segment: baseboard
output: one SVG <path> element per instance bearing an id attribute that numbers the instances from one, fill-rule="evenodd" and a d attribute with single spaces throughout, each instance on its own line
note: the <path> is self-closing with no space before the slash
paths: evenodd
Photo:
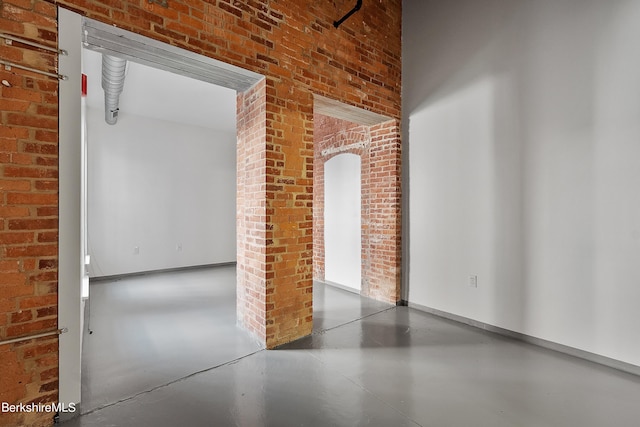
<path id="1" fill-rule="evenodd" d="M 640 366 L 638 366 L 572 347 L 520 333 L 481 322 L 476 320 L 410 302 L 406 302 L 408 307 L 454 321 L 507 337 L 582 359 L 635 375 L 640 377 Z"/>
<path id="2" fill-rule="evenodd" d="M 325 281 L 315 280 L 313 281 L 320 283 L 336 288 L 358 295 L 360 295 L 360 291 L 356 290 L 358 289 L 353 288 L 333 282 L 329 281 Z"/>
<path id="3" fill-rule="evenodd" d="M 218 263 L 212 264 L 201 265 L 180 267 L 147 271 L 139 272 L 135 272 L 115 275 L 94 277 L 90 277 L 90 282 L 111 281 L 132 277 L 158 274 L 191 270 L 208 269 L 208 268 L 219 267 L 233 266 L 237 264 L 234 260 L 233 262 Z"/>

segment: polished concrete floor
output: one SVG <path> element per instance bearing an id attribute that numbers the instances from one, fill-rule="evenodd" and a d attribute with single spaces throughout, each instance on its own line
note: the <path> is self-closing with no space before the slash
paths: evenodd
<path id="1" fill-rule="evenodd" d="M 640 378 L 589 362 L 519 342 L 404 307 L 390 307 L 338 289 L 317 285 L 314 290 L 314 334 L 278 350 L 264 351 L 235 325 L 233 309 L 235 271 L 230 267 L 141 277 L 92 285 L 91 329 L 95 332 L 85 338 L 83 410 L 91 412 L 62 425 L 66 426 L 366 426 L 534 426 L 638 426 L 640 418 Z"/>
<path id="2" fill-rule="evenodd" d="M 246 333 L 236 327 L 235 304 L 235 267 L 231 266 L 129 277 L 112 281 L 99 281 L 91 284 L 89 305 L 85 319 L 91 334 L 85 332 L 83 342 L 83 356 L 82 411 L 86 412 L 127 398 L 203 370 L 212 368 L 260 350 L 261 346 Z"/>

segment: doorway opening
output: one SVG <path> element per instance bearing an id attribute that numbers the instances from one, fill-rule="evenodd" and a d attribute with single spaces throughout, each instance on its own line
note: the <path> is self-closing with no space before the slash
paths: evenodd
<path id="1" fill-rule="evenodd" d="M 360 293 L 362 286 L 361 281 L 362 261 L 361 170 L 361 159 L 357 154 L 343 153 L 329 159 L 324 163 L 324 239 L 325 261 L 325 282 L 336 284 L 352 289 Z"/>
<path id="2" fill-rule="evenodd" d="M 387 117 L 319 96 L 314 96 L 314 281 L 321 282 L 381 301 L 394 304 L 400 300 L 400 254 L 399 250 L 400 228 L 400 168 L 399 123 Z"/>
<path id="3" fill-rule="evenodd" d="M 218 208 L 215 203 L 202 203 L 195 207 L 184 200 L 196 181 L 209 181 L 209 188 L 218 185 L 223 178 L 209 175 L 225 172 L 215 167 L 225 153 L 235 155 L 235 144 L 231 143 L 226 150 L 219 148 L 213 153 L 204 153 L 197 148 L 197 135 L 185 136 L 185 128 L 195 128 L 194 123 L 184 124 L 172 144 L 161 140 L 170 128 L 177 128 L 175 116 L 162 119 L 162 125 L 138 113 L 137 123 L 120 113 L 120 123 L 115 125 L 116 133 L 127 127 L 134 129 L 134 136 L 109 135 L 94 146 L 87 146 L 82 134 L 80 87 L 83 49 L 93 51 L 87 55 L 102 54 L 149 67 L 142 78 L 148 80 L 151 73 L 161 70 L 227 88 L 233 92 L 232 99 L 262 80 L 264 76 L 85 18 L 61 8 L 59 14 L 60 43 L 70 54 L 60 59 L 60 67 L 69 77 L 69 83 L 60 87 L 60 171 L 60 189 L 59 322 L 70 331 L 60 337 L 60 401 L 81 403 L 82 338 L 85 327 L 84 309 L 89 273 L 111 277 L 134 272 L 175 268 L 205 264 L 234 261 L 235 247 L 226 247 L 227 253 L 209 253 L 226 245 L 211 245 L 207 248 L 196 246 L 199 241 L 210 239 L 235 240 L 232 226 L 213 232 L 213 238 L 206 233 L 195 236 L 189 220 L 179 217 L 178 212 L 191 206 L 189 217 L 208 216 Z M 95 137 L 94 130 L 110 126 L 93 117 L 89 108 L 87 117 L 92 125 L 86 130 L 89 138 Z M 144 214 L 136 218 L 108 211 L 114 203 Z M 184 176 L 170 175 L 172 169 L 200 171 L 204 176 L 189 175 L 189 180 L 176 183 Z M 93 206 L 105 192 L 101 186 L 128 186 L 108 193 L 115 198 Z M 87 210 L 104 215 L 98 227 L 87 226 Z M 143 311 L 146 302 L 158 295 L 158 289 L 139 295 L 138 308 Z M 142 111 L 162 110 L 162 102 L 152 100 Z M 235 200 L 225 214 L 233 226 L 235 220 Z M 116 215 L 121 215 L 120 229 L 114 232 L 111 221 Z M 160 154 L 171 161 L 160 168 L 154 159 Z M 103 170 L 87 170 L 87 159 L 95 161 Z M 87 185 L 87 176 L 100 171 L 100 177 Z M 174 233 L 168 232 L 161 221 L 170 221 Z M 173 212 L 173 218 L 161 217 L 158 211 Z M 173 199 L 162 198 L 166 193 L 173 193 Z M 99 240 L 101 250 L 91 246 Z M 146 193 L 150 197 L 144 202 L 140 197 Z M 92 231 L 91 239 L 87 239 L 87 230 Z M 185 331 L 173 331 L 177 336 Z M 95 248 L 97 256 L 90 257 Z M 197 193 L 208 190 L 202 187 Z"/>
<path id="4" fill-rule="evenodd" d="M 85 111 L 87 159 L 87 250 L 91 257 L 87 268 L 90 280 L 85 319 L 82 356 L 82 411 L 87 412 L 256 351 L 257 347 L 249 335 L 235 328 L 236 194 L 236 91 L 129 61 L 124 62 L 121 76 L 110 73 L 107 77 L 122 84 L 116 120 L 111 125 L 102 82 L 104 73 L 109 71 L 101 53 L 83 48 L 83 73 L 86 82 Z"/>

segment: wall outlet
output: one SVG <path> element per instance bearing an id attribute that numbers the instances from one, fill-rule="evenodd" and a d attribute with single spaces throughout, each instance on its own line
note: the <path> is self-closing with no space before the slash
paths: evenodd
<path id="1" fill-rule="evenodd" d="M 139 246 L 135 246 L 133 250 L 134 255 L 138 255 L 140 251 Z"/>
<path id="2" fill-rule="evenodd" d="M 477 288 L 477 276 L 475 275 L 470 275 L 468 278 L 468 283 L 469 287 Z"/>

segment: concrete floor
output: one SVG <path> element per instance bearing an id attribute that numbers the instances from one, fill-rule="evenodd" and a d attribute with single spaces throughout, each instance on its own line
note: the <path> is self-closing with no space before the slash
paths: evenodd
<path id="1" fill-rule="evenodd" d="M 235 302 L 235 267 L 231 266 L 138 276 L 133 276 L 113 281 L 100 281 L 90 284 L 90 303 L 87 320 L 92 334 L 84 333 L 83 346 L 82 411 L 87 412 L 182 378 L 199 371 L 212 368 L 260 350 L 261 346 L 246 333 L 236 327 Z"/>
<path id="2" fill-rule="evenodd" d="M 263 351 L 244 332 L 236 328 L 233 314 L 235 269 L 229 267 L 149 276 L 93 285 L 91 327 L 94 333 L 85 340 L 83 399 L 83 409 L 101 408 L 63 424 L 67 427 L 118 426 L 438 426 L 637 426 L 640 415 L 640 378 L 582 360 L 492 334 L 405 307 L 390 307 L 338 289 L 318 285 L 314 290 L 314 334 L 276 351 Z"/>

